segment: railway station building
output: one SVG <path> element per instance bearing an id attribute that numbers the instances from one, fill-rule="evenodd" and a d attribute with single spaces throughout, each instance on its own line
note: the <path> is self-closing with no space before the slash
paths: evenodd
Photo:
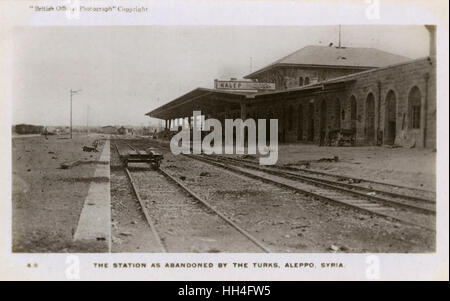
<path id="1" fill-rule="evenodd" d="M 313 143 L 323 145 L 340 145 L 344 142 L 354 145 L 391 145 L 436 148 L 436 69 L 434 28 L 428 28 L 430 32 L 430 54 L 426 57 L 413 60 L 402 56 L 371 48 L 364 48 L 324 46 L 307 46 L 265 67 L 245 76 L 243 81 L 228 81 L 229 85 L 215 85 L 215 89 L 197 88 L 146 114 L 150 117 L 158 118 L 166 121 L 166 128 L 181 124 L 180 120 L 188 120 L 194 110 L 201 111 L 205 118 L 228 119 L 278 119 L 279 143 Z M 255 90 L 239 90 L 234 87 L 247 83 L 255 83 L 264 88 Z"/>

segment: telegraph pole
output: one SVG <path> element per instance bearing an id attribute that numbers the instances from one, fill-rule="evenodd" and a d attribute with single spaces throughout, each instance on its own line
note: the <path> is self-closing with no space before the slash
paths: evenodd
<path id="1" fill-rule="evenodd" d="M 79 90 L 72 90 L 71 88 L 70 93 L 70 139 L 72 139 L 72 96 L 77 93 L 81 91 L 81 89 Z"/>
<path id="2" fill-rule="evenodd" d="M 339 25 L 339 35 L 338 48 L 341 48 L 341 25 Z"/>

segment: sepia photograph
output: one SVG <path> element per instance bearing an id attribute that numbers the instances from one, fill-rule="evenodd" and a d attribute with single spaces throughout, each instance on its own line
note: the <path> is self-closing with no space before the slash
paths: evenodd
<path id="1" fill-rule="evenodd" d="M 332 26 L 264 27 L 177 26 L 173 27 L 17 27 L 14 32 L 12 158 L 12 248 L 14 252 L 194 252 L 205 253 L 228 252 L 292 252 L 399 253 L 434 252 L 436 231 L 435 167 L 436 137 L 436 46 L 434 26 L 336 25 Z M 262 165 L 260 158 L 271 155 L 275 162 Z M 177 154 L 174 149 L 181 144 L 189 146 Z M 270 120 L 278 122 L 276 128 L 271 127 Z"/>
<path id="2" fill-rule="evenodd" d="M 45 280 L 297 281 L 302 280 L 448 280 L 448 15 L 444 1 L 343 0 L 339 1 L 203 0 L 0 1 L 0 53 L 1 147 L 0 204 L 0 279 Z M 274 295 L 282 288 L 272 285 L 238 286 L 174 284 L 170 290 L 179 297 L 191 295 L 207 297 L 237 295 Z"/>

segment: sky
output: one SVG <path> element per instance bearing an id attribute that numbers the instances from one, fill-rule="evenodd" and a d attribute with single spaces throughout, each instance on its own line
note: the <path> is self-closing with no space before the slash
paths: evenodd
<path id="1" fill-rule="evenodd" d="M 13 34 L 12 55 L 12 124 L 25 123 L 45 125 L 70 125 L 70 90 L 83 90 L 73 96 L 73 126 L 133 125 L 138 126 L 156 125 L 156 120 L 146 117 L 146 113 L 198 87 L 212 88 L 216 79 L 240 78 L 280 58 L 308 45 L 327 45 L 332 42 L 336 45 L 338 41 L 338 26 L 180 26 L 57 26 L 53 27 L 16 27 Z M 348 47 L 372 47 L 414 59 L 428 55 L 428 31 L 422 26 L 408 26 L 361 25 L 357 26 L 342 26 L 341 44 Z"/>

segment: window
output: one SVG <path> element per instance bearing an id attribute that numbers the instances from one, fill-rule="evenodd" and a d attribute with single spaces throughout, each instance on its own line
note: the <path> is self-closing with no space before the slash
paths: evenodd
<path id="1" fill-rule="evenodd" d="M 303 77 L 299 77 L 299 86 L 303 86 Z"/>
<path id="2" fill-rule="evenodd" d="M 421 115 L 421 93 L 419 89 L 415 86 L 411 90 L 408 97 L 409 109 L 410 127 L 413 129 L 419 129 L 421 125 L 420 123 Z"/>
<path id="3" fill-rule="evenodd" d="M 307 85 L 311 82 L 310 81 L 309 77 L 305 77 L 304 84 Z"/>

